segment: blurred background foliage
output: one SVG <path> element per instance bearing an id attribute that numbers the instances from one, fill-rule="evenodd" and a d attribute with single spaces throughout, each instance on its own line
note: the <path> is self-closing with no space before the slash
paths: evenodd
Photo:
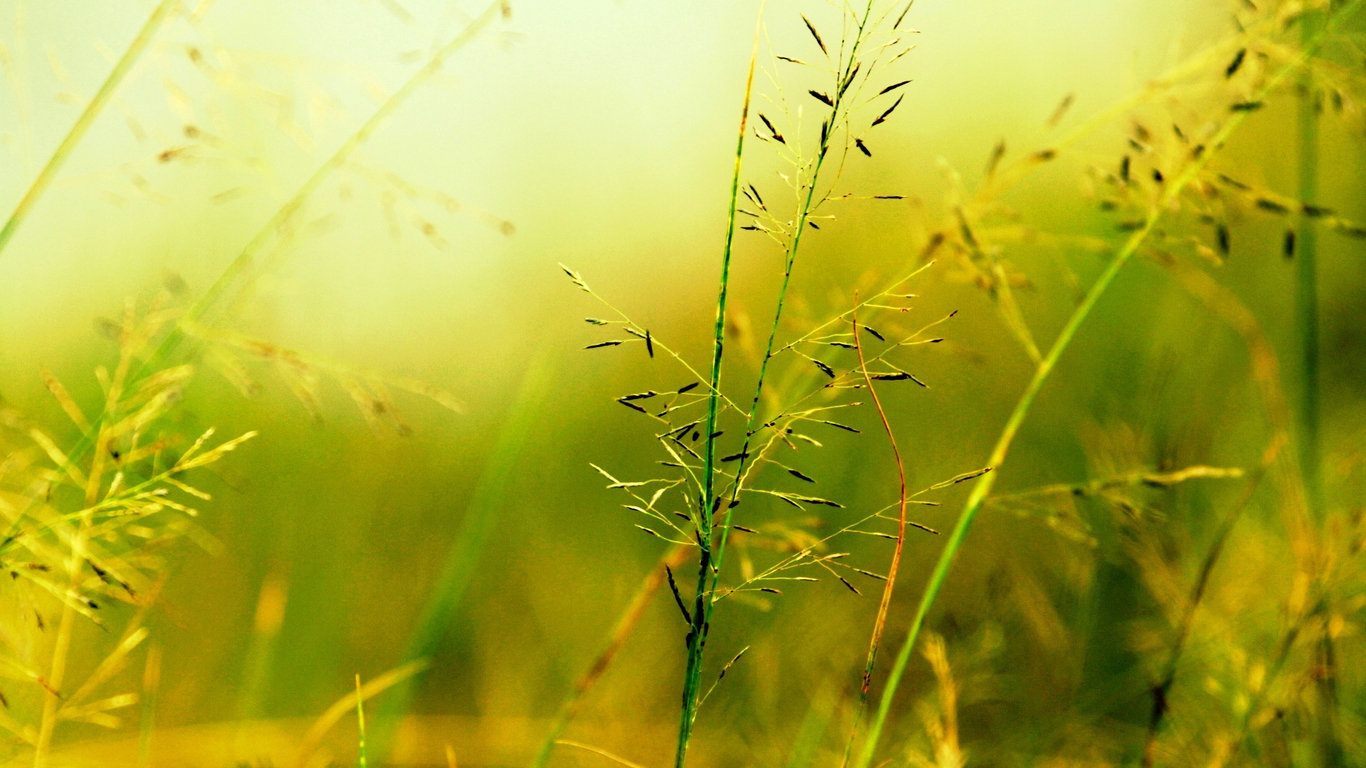
<path id="1" fill-rule="evenodd" d="M 449 743 L 465 765 L 528 765 L 565 697 L 667 545 L 640 532 L 589 462 L 623 477 L 650 476 L 649 433 L 613 396 L 685 384 L 678 368 L 635 347 L 581 351 L 602 337 L 581 320 L 602 310 L 563 277 L 560 261 L 701 369 L 707 358 L 735 129 L 756 6 L 752 2 L 523 2 L 502 10 L 325 178 L 202 323 L 213 343 L 183 347 L 199 370 L 168 419 L 168 430 L 260 435 L 212 467 L 199 521 L 214 543 L 168 549 L 149 637 L 110 689 L 143 689 L 148 648 L 161 655 L 149 760 L 152 765 L 291 764 L 305 729 L 352 685 L 403 664 L 459 532 L 476 535 L 468 587 L 423 647 L 432 652 L 393 754 L 400 764 L 442 764 Z M 1245 477 L 1088 487 L 1114 477 L 1206 466 L 1256 472 L 1276 430 L 1264 414 L 1257 358 L 1229 317 L 1253 319 L 1280 364 L 1275 379 L 1292 405 L 1301 400 L 1293 260 L 1283 255 L 1287 219 L 1226 185 L 1220 227 L 1180 214 L 1119 276 L 1041 394 L 929 621 L 957 687 L 955 734 L 972 765 L 1106 765 L 1137 761 L 1179 609 L 1222 520 L 1250 487 Z M 49 370 L 92 415 L 103 400 L 93 370 L 119 356 L 100 324 L 172 287 L 181 307 L 200 296 L 313 171 L 482 8 L 439 0 L 201 0 L 179 4 L 0 257 L 0 396 L 65 446 L 81 437 L 40 376 Z M 1290 4 L 1134 0 L 919 1 L 908 17 L 920 47 L 898 64 L 913 81 L 899 112 L 843 184 L 905 199 L 846 205 L 812 237 L 794 276 L 791 333 L 847 309 L 853 296 L 917 266 L 934 232 L 986 182 L 994 147 L 1024 159 L 1135 94 L 1144 94 L 973 214 L 1033 335 L 1045 349 L 1123 235 L 1124 211 L 1102 211 L 1125 153 L 1144 174 L 1182 152 L 1172 122 L 1197 135 L 1253 89 L 1225 72 L 1236 50 L 1253 48 L 1247 68 L 1271 69 L 1298 31 L 1237 38 L 1237 22 Z M 1267 705 L 1257 694 L 1310 579 L 1284 525 L 1285 487 L 1258 484 L 1213 573 L 1172 690 L 1162 764 L 1296 764 L 1329 760 L 1305 718 L 1324 667 L 1299 645 Z M 724 604 L 712 636 L 713 662 L 751 645 L 699 717 L 696 764 L 824 766 L 838 761 L 877 598 L 822 581 L 752 605 Z M 917 323 L 959 313 L 910 359 L 927 387 L 884 390 L 914 489 L 981 467 L 1034 366 L 962 252 L 948 246 L 909 287 Z M 1336 640 L 1336 737 L 1348 756 L 1366 751 L 1359 541 L 1366 443 L 1366 291 L 1362 241 L 1326 227 L 1319 237 L 1322 498 L 1313 539 L 1338 553 L 1321 623 Z M 153 7 L 148 3 L 0 2 L 0 200 L 17 202 Z M 651 767 L 670 759 L 685 650 L 674 604 L 661 595 L 565 734 Z M 1322 117 L 1317 203 L 1364 222 L 1361 17 L 1324 49 L 1323 98 L 1345 102 Z M 895 468 L 869 411 L 801 465 L 848 508 L 823 515 L 836 527 L 895 500 Z M 1210 167 L 1277 199 L 1297 199 L 1296 94 L 1287 88 L 1259 109 Z M 917 653 L 890 726 L 885 757 L 905 762 L 945 744 L 943 677 Z M 739 240 L 730 335 L 739 350 L 763 333 L 779 258 L 755 236 Z M 145 700 L 120 731 L 73 723 L 55 737 L 60 764 L 136 765 Z M 899 643 L 942 540 L 910 535 L 888 633 Z M 820 19 L 823 3 L 770 2 L 766 44 L 777 54 L 812 55 L 799 12 Z M 89 671 L 107 654 L 112 635 L 77 621 L 71 666 Z M 927 526 L 950 529 L 968 488 L 956 485 L 914 513 Z M 1255 701 L 1258 749 L 1233 758 L 1218 743 Z M 354 760 L 354 725 L 330 731 L 320 759 Z M 883 570 L 887 543 L 872 538 L 847 545 L 867 567 Z M 12 681 L 3 688 L 16 711 L 33 711 L 43 694 Z M 561 747 L 554 764 L 603 764 L 601 755 Z M 776 503 L 746 509 L 748 524 L 785 519 Z M 1194 59 L 1189 79 L 1153 86 L 1166 71 Z M 108 606 L 115 636 L 137 607 Z M 754 176 L 774 170 L 755 150 Z M 17 739 L 8 754 L 32 761 Z"/>

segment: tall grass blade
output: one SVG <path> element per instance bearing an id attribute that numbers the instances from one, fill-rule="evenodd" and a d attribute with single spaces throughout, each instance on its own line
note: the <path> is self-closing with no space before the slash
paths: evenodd
<path id="1" fill-rule="evenodd" d="M 405 652 L 404 661 L 430 658 L 454 621 L 465 594 L 477 571 L 482 551 L 504 508 L 504 501 L 525 445 L 541 418 L 541 412 L 550 392 L 557 364 L 555 359 L 547 354 L 533 358 L 520 387 L 463 516 L 460 530 L 447 554 L 442 573 L 430 594 Z M 375 718 L 371 742 L 375 754 L 383 757 L 388 754 L 399 722 L 409 707 L 413 694 L 413 681 L 403 681 L 386 699 Z"/>
<path id="2" fill-rule="evenodd" d="M 358 768 L 368 768 L 368 760 L 366 746 L 366 730 L 364 714 L 364 699 L 362 695 L 362 687 L 359 673 L 355 677 L 355 699 L 358 729 Z"/>
<path id="3" fill-rule="evenodd" d="M 714 510 L 717 431 L 716 427 L 720 401 L 720 382 L 724 349 L 726 310 L 744 151 L 765 0 L 760 5 L 746 82 L 737 142 L 724 244 L 713 340 L 713 350 L 707 411 L 702 492 L 699 502 L 699 529 L 700 557 L 696 598 L 688 640 L 688 651 L 675 762 L 676 768 L 683 768 L 695 718 L 701 677 L 703 652 L 712 602 L 708 585 L 712 567 L 712 517 Z"/>

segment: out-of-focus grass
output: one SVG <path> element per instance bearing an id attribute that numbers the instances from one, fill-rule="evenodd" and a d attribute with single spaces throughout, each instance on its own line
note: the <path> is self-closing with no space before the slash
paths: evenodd
<path id="1" fill-rule="evenodd" d="M 223 550 L 168 549 L 165 586 L 147 621 L 158 657 L 135 655 L 110 688 L 144 693 L 122 732 L 74 722 L 59 727 L 53 764 L 168 765 L 289 764 L 310 725 L 349 690 L 418 654 L 431 657 L 390 753 L 401 764 L 445 764 L 448 742 L 465 765 L 530 764 L 561 705 L 666 547 L 636 531 L 587 464 L 646 473 L 633 414 L 602 396 L 681 384 L 642 354 L 569 356 L 546 382 L 548 393 L 495 494 L 483 477 L 518 406 L 517 383 L 539 353 L 582 346 L 581 304 L 552 265 L 569 262 L 697 365 L 706 360 L 735 115 L 755 7 L 734 5 L 525 3 L 481 33 L 318 187 L 261 261 L 268 268 L 217 329 L 369 373 L 347 377 L 225 344 L 186 357 L 202 369 L 175 411 L 174 432 L 262 435 L 215 471 L 201 519 Z M 1277 386 L 1294 409 L 1302 388 L 1287 231 L 1295 223 L 1257 200 L 1295 202 L 1294 94 L 1271 96 L 1211 164 L 1253 191 L 1211 180 L 1152 240 L 1099 303 L 1037 401 L 926 622 L 945 642 L 911 657 L 883 739 L 887 757 L 919 764 L 966 754 L 969 763 L 1135 764 L 1141 757 L 1159 684 L 1173 658 L 1156 764 L 1324 764 L 1324 721 L 1348 755 L 1361 749 L 1360 548 L 1363 416 L 1360 243 L 1318 220 L 1322 485 L 1321 530 L 1292 531 L 1298 428 L 1264 466 L 1280 418 L 1266 404 Z M 915 373 L 932 387 L 887 393 L 911 488 L 922 488 L 981 462 L 1034 369 L 1018 324 L 1046 351 L 1117 242 L 1128 212 L 1098 212 L 1127 153 L 1139 205 L 1167 169 L 1288 56 L 1297 28 L 1232 32 L 1226 3 L 937 3 L 921 0 L 908 19 L 921 33 L 902 121 L 871 146 L 879 162 L 850 170 L 849 184 L 907 193 L 907 201 L 843 211 L 806 245 L 783 335 L 848 308 L 852 292 L 906 271 L 961 204 L 999 275 L 950 243 L 917 291 L 916 316 L 959 315 Z M 49 367 L 89 415 L 103 395 L 91 371 L 114 352 L 88 329 L 132 294 L 147 299 L 169 269 L 200 295 L 304 181 L 468 20 L 440 3 L 273 4 L 220 0 L 186 5 L 165 22 L 0 257 L 0 394 L 65 447 L 80 438 L 38 376 Z M 832 583 L 790 588 L 762 609 L 725 605 L 711 637 L 716 668 L 751 644 L 698 717 L 693 763 L 835 764 L 877 602 Z M 0 8 L 6 89 L 0 96 L 0 208 L 11 211 L 154 6 L 72 10 L 57 1 Z M 563 737 L 654 767 L 672 754 L 684 651 L 676 606 L 657 599 L 584 698 Z M 1324 50 L 1318 200 L 1345 220 L 1362 221 L 1358 55 L 1348 40 Z M 860 414 L 804 469 L 849 508 L 826 516 L 837 527 L 896 498 L 872 413 Z M 739 241 L 728 347 L 741 362 L 764 342 L 773 254 Z M 460 528 L 493 495 L 501 511 L 452 617 L 423 622 Z M 941 542 L 909 538 L 888 635 L 903 637 Z M 1217 48 L 1185 84 L 1151 91 L 1075 144 L 1059 139 L 1213 42 Z M 1057 147 L 1058 155 L 974 209 L 993 148 L 1006 138 L 997 180 L 1033 152 Z M 380 375 L 427 382 L 466 403 L 464 416 L 371 383 Z M 768 34 L 779 52 L 811 45 L 795 11 L 771 8 Z M 1176 656 L 1172 639 L 1213 542 L 1224 544 Z M 89 673 L 111 638 L 77 623 L 72 669 Z M 948 531 L 965 491 L 952 489 L 918 519 Z M 322 750 L 345 764 L 357 755 L 353 724 L 329 731 Z M 1259 481 L 1169 476 L 1193 465 L 1267 472 Z M 783 510 L 753 503 L 740 524 L 784 522 Z M 873 541 L 849 547 L 864 562 L 887 558 L 889 547 Z M 600 755 L 563 747 L 553 764 L 598 763 Z M 756 548 L 727 555 L 727 569 L 772 556 Z M 384 739 L 385 716 L 370 719 L 370 762 Z M 36 701 L 1 680 L 17 716 Z M 131 619 L 131 606 L 107 606 L 113 626 Z M 1076 97 L 1053 129 L 1048 120 L 1067 93 Z M 1228 226 L 1230 253 L 1220 253 L 1217 225 Z M 30 653 L 6 631 L 5 653 Z M 1223 72 L 1246 46 L 1239 73 Z"/>

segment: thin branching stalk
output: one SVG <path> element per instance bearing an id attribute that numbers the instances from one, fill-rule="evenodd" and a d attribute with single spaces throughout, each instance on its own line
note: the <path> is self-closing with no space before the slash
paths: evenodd
<path id="1" fill-rule="evenodd" d="M 784 258 L 784 272 L 766 345 L 747 419 L 737 477 L 744 477 L 751 441 L 756 431 L 755 426 L 770 362 L 775 355 L 776 337 L 780 327 L 791 278 L 804 233 L 807 227 L 810 215 L 819 203 L 815 198 L 825 160 L 829 156 L 830 142 L 836 131 L 836 124 L 847 90 L 839 88 L 838 84 L 843 83 L 854 63 L 872 11 L 873 2 L 870 0 L 858 25 L 855 38 L 847 61 L 842 58 L 836 72 L 836 90 L 829 112 L 828 128 L 823 131 L 804 198 L 797 216 L 794 230 Z M 727 525 L 723 530 L 720 551 L 723 556 L 729 528 L 730 509 L 728 505 L 726 515 Z M 730 500 L 733 504 L 742 488 L 738 480 L 733 487 Z"/>
<path id="2" fill-rule="evenodd" d="M 179 4 L 177 0 L 161 0 L 97 91 L 22 197 L 0 231 L 0 253 L 2 253 L 31 210 L 50 185 L 129 72 L 150 44 L 158 31 Z"/>
<path id="3" fill-rule="evenodd" d="M 816 197 L 824 162 L 828 158 L 847 90 L 837 86 L 849 80 L 872 13 L 871 1 L 858 23 L 847 58 L 841 50 L 836 74 L 836 87 L 812 167 L 784 256 L 784 272 L 775 306 L 774 314 L 746 422 L 739 463 L 728 499 L 717 496 L 714 489 L 716 418 L 721 358 L 724 330 L 724 304 L 728 282 L 730 256 L 741 180 L 740 171 L 760 29 L 756 31 L 747 84 L 732 187 L 731 204 L 713 352 L 713 365 L 707 422 L 708 432 L 699 505 L 699 542 L 701 550 L 697 591 L 688 641 L 689 653 L 676 766 L 682 768 L 696 710 L 701 672 L 701 660 L 729 535 L 731 516 L 743 483 L 770 361 L 775 355 L 776 338 L 780 327 L 790 283 L 803 235 L 811 215 L 820 203 Z M 724 503 L 725 511 L 718 544 L 712 543 L 713 519 Z"/>
<path id="4" fill-rule="evenodd" d="M 847 57 L 841 48 L 836 69 L 835 98 L 827 100 L 830 118 L 823 124 L 820 140 L 800 201 L 793 230 L 785 250 L 783 276 L 746 423 L 739 464 L 729 494 L 718 495 L 715 490 L 717 421 L 720 397 L 719 392 L 725 328 L 725 308 L 740 186 L 743 153 L 761 26 L 757 25 L 748 74 L 733 179 L 713 344 L 713 362 L 708 397 L 707 434 L 698 502 L 697 539 L 700 551 L 697 585 L 687 641 L 688 653 L 675 768 L 683 768 L 698 706 L 703 654 L 730 531 L 732 512 L 744 481 L 760 405 L 782 318 L 795 263 L 809 218 L 821 201 L 816 200 L 822 169 L 829 154 L 859 50 L 872 13 L 871 1 L 858 23 Z M 718 542 L 713 539 L 715 516 L 724 504 L 725 511 Z"/>
<path id="5" fill-rule="evenodd" d="M 1240 111 L 1232 114 L 1209 142 L 1211 149 L 1189 163 L 1179 175 L 1172 179 L 1155 205 L 1151 207 L 1142 224 L 1123 244 L 1073 312 L 1036 371 L 1010 416 L 987 462 L 994 469 L 999 469 L 1043 385 L 1082 325 L 1122 268 L 1151 234 L 1161 217 L 1189 184 L 1194 181 L 1251 113 Z M 941 589 L 974 521 L 999 473 L 993 470 L 978 479 L 936 564 L 918 607 L 907 636 L 899 651 L 855 768 L 869 768 L 876 750 L 896 692 L 923 624 Z M 1352 0 L 1337 11 L 1292 61 L 1282 67 L 1264 83 L 1258 94 L 1259 100 L 1280 85 L 1303 66 L 1331 32 L 1360 9 L 1364 0 Z"/>
<path id="6" fill-rule="evenodd" d="M 870 641 L 852 728 L 841 765 L 846 767 L 862 725 L 871 688 L 872 675 L 886 624 L 904 546 L 907 521 L 906 513 L 908 500 L 905 466 L 888 417 L 881 403 L 868 371 L 858 321 L 858 298 L 856 293 L 852 317 L 852 330 L 859 363 L 859 369 L 888 439 L 897 468 L 899 484 L 897 535 Z"/>
<path id="7" fill-rule="evenodd" d="M 686 667 L 675 762 L 676 768 L 683 768 L 696 714 L 704 648 L 712 602 L 708 585 L 712 568 L 712 519 L 716 508 L 713 502 L 716 464 L 717 432 L 716 426 L 720 402 L 719 392 L 723 358 L 727 301 L 744 151 L 763 12 L 761 2 L 747 76 L 737 142 L 724 245 L 713 341 L 713 351 L 708 398 L 701 496 L 698 501 L 698 540 L 700 551 L 697 587 L 691 626 L 687 638 L 688 658 Z"/>
<path id="8" fill-rule="evenodd" d="M 678 545 L 668 551 L 644 579 L 631 601 L 623 612 L 594 661 L 578 680 L 570 694 L 562 704 L 543 743 L 529 768 L 545 768 L 561 735 L 578 711 L 587 692 L 606 671 L 637 625 L 665 581 L 668 569 L 679 567 L 691 556 L 691 547 Z"/>

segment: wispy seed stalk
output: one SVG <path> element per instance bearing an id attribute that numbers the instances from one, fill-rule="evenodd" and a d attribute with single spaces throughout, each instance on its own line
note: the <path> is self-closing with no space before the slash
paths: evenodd
<path id="1" fill-rule="evenodd" d="M 774 355 L 775 344 L 796 259 L 809 216 L 815 205 L 815 193 L 824 161 L 828 155 L 829 142 L 834 132 L 835 119 L 839 113 L 844 93 L 839 88 L 830 108 L 830 127 L 822 137 L 805 197 L 796 222 L 796 228 L 785 258 L 784 273 L 767 342 L 746 423 L 746 429 L 740 453 L 741 457 L 730 501 L 734 502 L 737 498 L 748 461 L 762 394 L 770 362 Z M 837 82 L 843 80 L 853 64 L 874 3 L 869 2 L 853 43 L 847 65 L 842 66 L 837 76 Z M 717 580 L 730 528 L 731 508 L 728 504 L 717 560 Z"/>
<path id="2" fill-rule="evenodd" d="M 714 550 L 711 541 L 714 507 L 715 424 L 724 333 L 724 309 L 741 179 L 741 165 L 759 37 L 757 27 L 748 75 L 733 179 L 717 319 L 715 328 L 712 382 L 708 414 L 708 437 L 704 462 L 703 494 L 700 501 L 701 549 L 697 590 L 688 642 L 689 650 L 675 768 L 684 768 L 687 747 L 696 713 L 704 646 L 715 601 L 711 599 L 719 579 L 729 532 L 733 506 L 727 503 L 720 539 Z M 760 401 L 802 235 L 814 203 L 816 188 L 845 91 L 838 89 L 831 105 L 829 127 L 823 133 L 805 198 L 796 221 L 796 229 L 786 255 L 783 279 L 746 426 L 740 462 L 730 502 L 737 500 L 752 439 Z M 848 60 L 837 74 L 837 85 L 852 66 L 873 4 L 869 2 Z"/>
<path id="3" fill-rule="evenodd" d="M 129 72 L 155 37 L 157 32 L 178 4 L 177 0 L 163 0 L 154 10 L 63 139 L 24 194 L 0 231 L 0 254 L 4 249 L 35 204 L 49 186 Z"/>
<path id="4" fill-rule="evenodd" d="M 294 196 L 273 215 L 244 247 L 204 294 L 187 309 L 182 320 L 191 325 L 199 321 L 255 262 L 255 257 L 282 226 L 292 218 L 322 182 L 346 163 L 351 154 L 364 143 L 383 122 L 390 117 L 417 88 L 438 71 L 447 58 L 475 38 L 479 32 L 501 14 L 505 0 L 494 0 L 489 5 L 396 92 L 298 188 Z M 134 372 L 130 385 L 135 385 L 152 372 L 158 370 L 186 337 L 185 329 L 177 323 Z M 100 423 L 109 416 L 107 409 L 94 420 L 94 424 L 68 454 L 68 467 L 83 457 L 91 448 Z"/>

